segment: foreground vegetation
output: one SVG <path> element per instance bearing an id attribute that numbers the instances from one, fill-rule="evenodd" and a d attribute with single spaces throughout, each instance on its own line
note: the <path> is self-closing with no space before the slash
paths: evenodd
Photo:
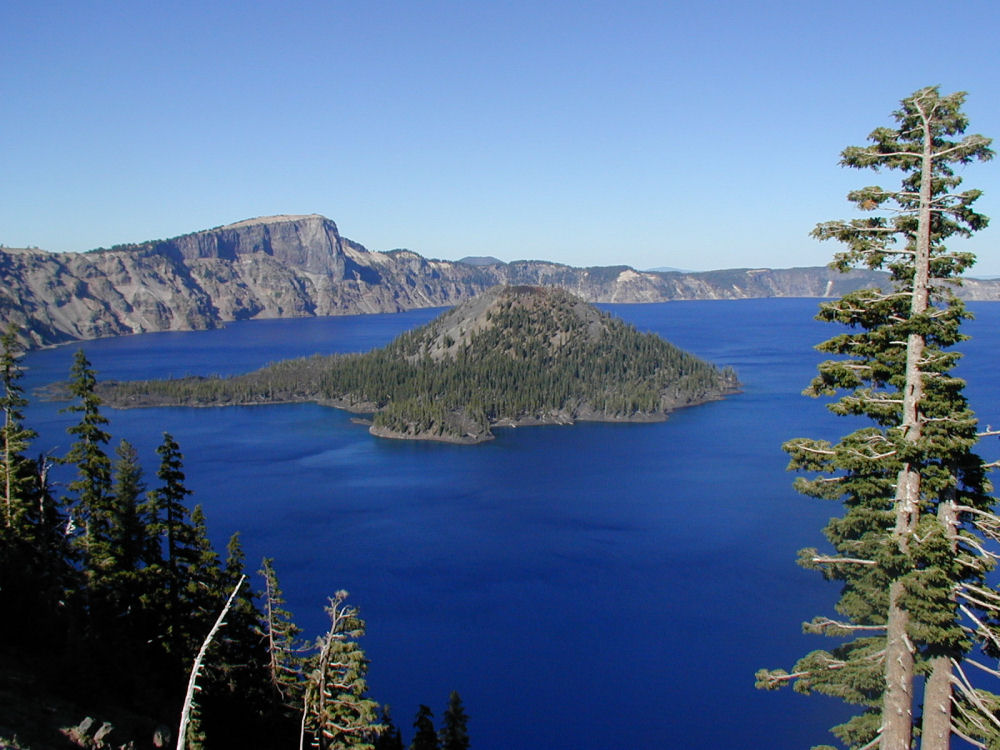
<path id="1" fill-rule="evenodd" d="M 163 434 L 155 486 L 148 491 L 135 449 L 123 440 L 111 458 L 105 450 L 110 438 L 91 366 L 81 351 L 74 360 L 69 389 L 75 401 L 65 410 L 79 418 L 68 430 L 74 441 L 66 456 L 55 460 L 74 474 L 61 497 L 50 479 L 51 459 L 28 457 L 35 433 L 26 425 L 15 332 L 11 328 L 0 340 L 0 404 L 2 408 L 0 482 L 2 501 L 0 529 L 0 633 L 0 747 L 172 746 L 192 748 L 362 748 L 402 750 L 402 738 L 387 712 L 366 694 L 367 659 L 359 643 L 365 625 L 343 591 L 329 598 L 330 629 L 312 642 L 304 641 L 284 603 L 273 561 L 265 558 L 260 567 L 261 593 L 246 584 L 245 559 L 237 533 L 230 540 L 223 560 L 211 546 L 201 506 L 189 511 L 181 451 L 173 436 Z M 453 692 L 440 734 L 442 748 L 462 750 L 469 745 L 459 694 Z M 186 722 L 179 721 L 193 663 L 201 645 L 207 645 Z M 226 621 L 211 641 L 205 641 L 222 610 Z M 426 733 L 429 708 L 417 712 Z"/>
<path id="2" fill-rule="evenodd" d="M 836 617 L 818 616 L 804 630 L 836 637 L 840 645 L 806 654 L 791 670 L 760 670 L 757 685 L 769 689 L 792 683 L 797 691 L 826 693 L 860 707 L 859 714 L 832 730 L 847 747 L 904 750 L 949 750 L 954 736 L 980 748 L 1000 748 L 1000 697 L 979 686 L 980 678 L 1000 678 L 994 666 L 1000 653 L 1000 595 L 986 580 L 995 563 L 1000 530 L 984 462 L 973 450 L 981 434 L 963 393 L 964 383 L 951 373 L 960 356 L 949 348 L 964 339 L 959 326 L 969 316 L 947 283 L 974 264 L 971 253 L 948 251 L 943 242 L 951 236 L 969 236 L 988 222 L 971 208 L 980 191 L 958 192 L 954 166 L 991 159 L 990 140 L 978 135 L 965 136 L 964 93 L 941 96 L 936 88 L 925 88 L 904 99 L 894 116 L 896 127 L 875 129 L 867 146 L 846 148 L 841 163 L 855 168 L 894 169 L 903 173 L 901 188 L 863 187 L 848 198 L 871 217 L 820 224 L 814 235 L 846 244 L 833 263 L 842 270 L 858 265 L 891 271 L 892 289 L 858 291 L 821 306 L 820 319 L 841 325 L 841 332 L 818 347 L 837 358 L 823 363 L 807 394 L 839 397 L 829 408 L 836 414 L 867 418 L 868 424 L 833 443 L 801 437 L 786 443 L 792 468 L 806 473 L 796 485 L 805 495 L 843 502 L 844 512 L 823 529 L 834 551 L 802 550 L 801 564 L 843 584 Z"/>
<path id="3" fill-rule="evenodd" d="M 497 288 L 392 341 L 388 346 L 363 354 L 320 356 L 278 362 L 253 373 L 229 378 L 198 378 L 102 384 L 101 394 L 116 406 L 248 404 L 313 401 L 374 414 L 375 434 L 476 441 L 489 438 L 491 425 L 572 421 L 576 419 L 625 420 L 662 419 L 673 409 L 718 398 L 739 386 L 734 372 L 718 369 L 652 334 L 642 332 L 562 291 L 535 287 Z"/>

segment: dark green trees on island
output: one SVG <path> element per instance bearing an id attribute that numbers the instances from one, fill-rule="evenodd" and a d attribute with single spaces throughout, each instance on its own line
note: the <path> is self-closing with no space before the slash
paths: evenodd
<path id="1" fill-rule="evenodd" d="M 955 166 L 992 158 L 989 138 L 967 135 L 962 93 L 942 97 L 936 88 L 925 88 L 904 99 L 894 117 L 896 126 L 875 129 L 867 146 L 846 148 L 841 163 L 849 167 L 898 170 L 903 176 L 900 188 L 864 187 L 847 196 L 868 217 L 820 224 L 814 233 L 819 239 L 835 239 L 847 246 L 833 261 L 841 270 L 860 265 L 892 272 L 892 289 L 859 291 L 822 306 L 819 319 L 839 324 L 842 331 L 818 347 L 836 358 L 821 364 L 807 394 L 838 397 L 829 407 L 835 414 L 865 418 L 868 423 L 834 443 L 802 437 L 786 443 L 792 468 L 807 473 L 795 483 L 803 494 L 843 502 L 844 512 L 823 529 L 834 551 L 802 550 L 800 563 L 842 584 L 837 617 L 821 616 L 804 625 L 806 631 L 837 637 L 839 645 L 807 654 L 791 670 L 759 671 L 757 684 L 768 689 L 791 683 L 797 691 L 825 693 L 860 707 L 860 713 L 832 731 L 851 749 L 910 750 L 948 750 L 954 736 L 980 748 L 1000 748 L 1000 698 L 978 686 L 984 675 L 995 684 L 1000 616 L 1000 595 L 985 580 L 994 563 L 1000 528 L 983 460 L 973 450 L 981 433 L 963 394 L 964 383 L 951 373 L 960 356 L 950 348 L 964 339 L 959 326 L 969 315 L 953 293 L 955 278 L 975 262 L 972 254 L 945 249 L 945 239 L 969 236 L 988 221 L 971 208 L 980 191 L 959 191 Z"/>
<path id="2" fill-rule="evenodd" d="M 475 442 L 490 438 L 492 425 L 567 423 L 577 420 L 658 420 L 674 409 L 722 397 L 739 386 L 732 370 L 721 370 L 679 349 L 655 335 L 643 333 L 562 290 L 536 287 L 497 287 L 445 313 L 427 325 L 403 334 L 387 346 L 364 354 L 305 358 L 276 363 L 250 374 L 229 378 L 203 378 L 104 384 L 102 392 L 115 406 L 238 404 L 313 401 L 374 414 L 374 435 Z"/>

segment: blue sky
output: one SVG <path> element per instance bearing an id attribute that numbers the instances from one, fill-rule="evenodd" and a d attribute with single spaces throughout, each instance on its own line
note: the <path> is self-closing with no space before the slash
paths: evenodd
<path id="1" fill-rule="evenodd" d="M 970 131 L 1000 138 L 1000 4 L 996 0 L 840 2 L 455 1 L 391 2 L 58 2 L 6 0 L 0 12 L 0 244 L 66 251 L 172 236 L 256 216 L 283 213 L 320 213 L 336 221 L 342 234 L 376 251 L 405 246 L 430 257 L 541 258 L 578 265 L 670 266 L 693 269 L 824 264 L 836 248 L 807 236 L 817 222 L 852 215 L 844 196 L 850 188 L 897 179 L 838 168 L 839 151 L 885 123 L 901 98 L 927 84 L 969 92 Z M 1000 274 L 1000 161 L 965 168 L 966 185 L 987 191 L 977 206 L 996 221 L 969 245 L 979 256 L 978 274 Z"/>

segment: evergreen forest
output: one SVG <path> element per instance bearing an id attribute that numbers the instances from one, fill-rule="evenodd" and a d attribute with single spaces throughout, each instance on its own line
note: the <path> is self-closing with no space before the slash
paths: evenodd
<path id="1" fill-rule="evenodd" d="M 238 532 L 231 537 L 222 555 L 212 548 L 202 507 L 190 504 L 180 446 L 170 434 L 162 434 L 155 478 L 145 478 L 136 449 L 124 439 L 110 452 L 110 434 L 91 365 L 81 350 L 75 356 L 68 388 L 73 401 L 65 408 L 77 421 L 67 429 L 73 442 L 64 457 L 32 456 L 33 431 L 23 417 L 28 400 L 19 382 L 22 373 L 16 331 L 11 328 L 0 339 L 2 426 L 0 557 L 0 705 L 0 747 L 15 748 L 127 747 L 230 748 L 358 748 L 402 750 L 402 736 L 388 709 L 369 696 L 365 678 L 368 663 L 360 643 L 366 624 L 344 590 L 328 598 L 329 631 L 306 639 L 286 608 L 274 561 L 264 558 L 256 574 L 260 587 L 251 586 Z M 420 746 L 464 750 L 469 744 L 465 711 L 457 691 L 452 693 L 438 733 L 421 705 L 418 732 L 429 724 L 434 739 Z M 71 478 L 65 483 L 51 479 L 55 469 Z"/>
<path id="2" fill-rule="evenodd" d="M 361 354 L 318 356 L 277 362 L 244 376 L 101 383 L 100 393 L 114 406 L 246 404 L 314 401 L 362 412 L 374 412 L 374 433 L 475 442 L 489 438 L 491 424 L 566 423 L 579 419 L 616 420 L 662 420 L 670 410 L 715 399 L 739 388 L 734 371 L 716 368 L 653 334 L 645 333 L 559 289 L 533 287 L 497 287 L 398 337 L 386 347 Z"/>

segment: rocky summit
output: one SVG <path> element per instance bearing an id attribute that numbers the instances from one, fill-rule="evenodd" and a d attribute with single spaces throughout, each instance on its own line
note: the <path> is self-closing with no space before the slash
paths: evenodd
<path id="1" fill-rule="evenodd" d="M 498 284 L 541 285 L 563 288 L 590 302 L 657 302 L 686 299 L 734 299 L 756 297 L 836 297 L 851 289 L 880 283 L 886 276 L 861 270 L 844 275 L 825 268 L 743 269 L 699 273 L 641 272 L 626 266 L 579 268 L 534 259 L 503 264 L 494 258 L 468 258 L 455 262 L 428 259 L 407 249 L 375 253 L 340 235 L 334 222 L 316 214 L 276 216 L 252 219 L 177 237 L 79 253 L 54 253 L 31 249 L 0 249 L 0 323 L 17 325 L 24 345 L 41 346 L 76 340 L 153 331 L 205 329 L 242 319 L 391 312 L 424 307 L 451 306 Z M 1000 281 L 967 281 L 963 293 L 969 299 L 1000 299 Z"/>

